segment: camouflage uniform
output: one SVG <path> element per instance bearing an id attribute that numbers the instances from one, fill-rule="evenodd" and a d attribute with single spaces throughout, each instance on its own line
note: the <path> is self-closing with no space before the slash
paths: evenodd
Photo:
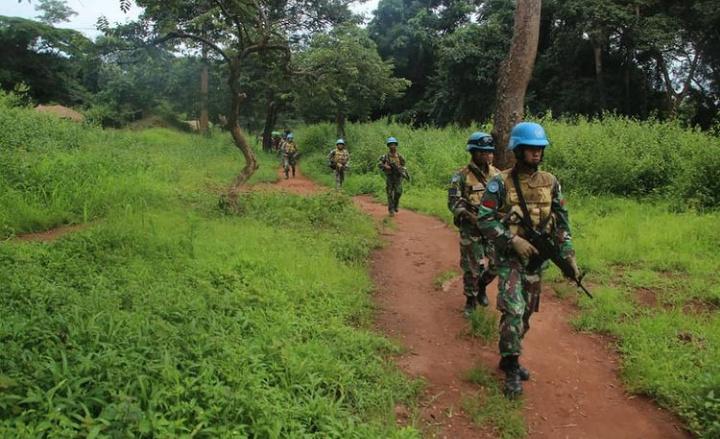
<path id="1" fill-rule="evenodd" d="M 296 169 L 296 163 L 298 152 L 297 146 L 293 140 L 287 140 L 284 144 L 282 149 L 283 159 L 283 167 L 286 179 L 289 177 L 290 169 L 294 178 Z"/>
<path id="2" fill-rule="evenodd" d="M 496 274 L 494 259 L 494 251 L 491 242 L 484 238 L 468 214 L 471 209 L 476 210 L 481 207 L 481 200 L 486 188 L 486 184 L 491 178 L 500 173 L 498 169 L 489 164 L 484 170 L 471 162 L 453 175 L 448 193 L 448 207 L 454 216 L 454 221 L 460 232 L 460 263 L 463 273 L 464 293 L 467 297 L 478 298 L 479 293 L 495 278 Z M 484 262 L 484 256 L 487 256 L 488 264 L 486 269 Z M 484 302 L 484 296 L 479 299 Z"/>
<path id="3" fill-rule="evenodd" d="M 534 310 L 538 309 L 541 290 L 541 273 L 543 268 L 530 272 L 526 269 L 527 261 L 520 258 L 514 250 L 510 241 L 515 234 L 524 237 L 525 233 L 521 220 L 523 213 L 520 206 L 518 195 L 512 180 L 512 170 L 507 170 L 496 176 L 489 182 L 482 198 L 478 218 L 478 226 L 484 236 L 495 243 L 499 278 L 499 290 L 497 307 L 501 314 L 499 349 L 502 357 L 520 356 L 522 340 L 530 327 L 529 322 Z M 563 258 L 574 257 L 568 214 L 558 180 L 551 173 L 536 171 L 531 174 L 520 172 L 519 177 L 520 186 L 526 202 L 532 225 L 536 228 L 545 223 L 545 231 L 551 233 L 562 252 Z"/>
<path id="4" fill-rule="evenodd" d="M 338 190 L 343 184 L 350 157 L 349 152 L 345 149 L 336 148 L 329 153 L 328 158 L 330 166 L 334 171 L 335 175 L 335 186 Z"/>
<path id="5" fill-rule="evenodd" d="M 399 203 L 403 190 L 402 184 L 405 176 L 402 172 L 405 166 L 405 160 L 401 154 L 388 152 L 379 158 L 378 167 L 384 173 L 386 181 L 386 191 L 388 203 L 388 210 L 391 215 L 398 211 Z M 385 169 L 385 165 L 394 165 L 394 169 Z"/>

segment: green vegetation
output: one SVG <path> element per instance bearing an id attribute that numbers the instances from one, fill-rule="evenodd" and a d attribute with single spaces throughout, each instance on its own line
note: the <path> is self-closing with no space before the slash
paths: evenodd
<path id="1" fill-rule="evenodd" d="M 8 240 L 0 244 L 0 341 L 0 437 L 181 437 L 418 437 L 416 429 L 396 427 L 391 410 L 399 401 L 411 406 L 418 384 L 408 381 L 383 358 L 397 348 L 369 330 L 371 283 L 364 263 L 377 238 L 372 222 L 356 210 L 346 196 L 332 193 L 307 198 L 269 193 L 242 195 L 236 212 L 219 208 L 219 195 L 241 163 L 228 135 L 217 133 L 210 139 L 157 129 L 134 133 L 83 127 L 42 117 L 26 109 L 0 109 L 3 166 L 0 172 L 3 234 L 40 230 L 62 223 L 95 220 L 88 228 L 50 243 Z M 255 176 L 270 181 L 276 177 L 276 158 L 262 155 L 263 171 Z"/>
<path id="2" fill-rule="evenodd" d="M 685 130 L 675 123 L 639 122 L 607 116 L 601 123 L 581 119 L 563 122 L 544 120 L 553 145 L 548 149 L 546 168 L 558 175 L 568 196 L 576 248 L 581 269 L 586 270 L 597 300 L 577 298 L 583 311 L 575 323 L 578 328 L 615 335 L 623 360 L 623 376 L 630 390 L 650 395 L 685 418 L 690 428 L 703 438 L 720 436 L 720 417 L 717 409 L 720 392 L 720 287 L 716 281 L 720 266 L 720 237 L 717 233 L 719 180 L 720 139 L 704 133 Z M 407 186 L 400 205 L 449 220 L 445 187 L 452 171 L 469 160 L 463 146 L 471 129 L 417 129 L 380 122 L 348 125 L 348 142 L 353 170 L 346 181 L 345 192 L 353 193 L 370 192 L 384 202 L 384 184 L 374 163 L 385 150 L 382 139 L 389 134 L 400 138 L 400 149 L 415 180 Z M 327 185 L 331 178 L 324 157 L 332 138 L 332 126 L 319 124 L 297 130 L 300 148 L 317 152 L 306 155 L 303 170 Z M 559 296 L 576 295 L 574 288 L 558 282 Z M 487 322 L 475 315 L 472 327 L 487 328 Z M 550 269 L 547 279 L 560 282 L 558 270 Z"/>
<path id="3" fill-rule="evenodd" d="M 480 387 L 480 391 L 477 397 L 465 399 L 463 407 L 477 425 L 491 427 L 500 439 L 523 439 L 527 433 L 522 413 L 522 400 L 509 400 L 504 397 L 497 378 L 487 369 L 479 367 L 468 372 L 467 379 Z"/>
<path id="4" fill-rule="evenodd" d="M 441 273 L 434 278 L 433 283 L 434 287 L 438 290 L 442 289 L 445 283 L 459 276 L 461 274 L 456 270 L 448 270 L 448 271 Z"/>
<path id="5" fill-rule="evenodd" d="M 470 334 L 481 339 L 486 343 L 490 343 L 498 338 L 498 328 L 499 322 L 495 311 L 486 307 L 479 307 L 469 316 L 470 330 Z"/>

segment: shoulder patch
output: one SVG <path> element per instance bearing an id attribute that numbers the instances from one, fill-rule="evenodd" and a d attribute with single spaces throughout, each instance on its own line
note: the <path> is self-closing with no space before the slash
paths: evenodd
<path id="1" fill-rule="evenodd" d="M 496 180 L 492 179 L 487 185 L 487 186 L 486 190 L 491 193 L 497 193 L 499 190 L 499 184 Z"/>

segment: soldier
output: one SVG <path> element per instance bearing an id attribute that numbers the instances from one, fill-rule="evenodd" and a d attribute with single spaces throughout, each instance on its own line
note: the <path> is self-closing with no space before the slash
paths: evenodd
<path id="1" fill-rule="evenodd" d="M 293 178 L 295 177 L 297 156 L 299 155 L 296 143 L 294 141 L 294 136 L 291 132 L 286 136 L 286 140 L 283 145 L 282 153 L 283 157 L 283 167 L 286 179 L 290 178 L 289 177 L 290 169 L 292 169 L 292 174 Z"/>
<path id="2" fill-rule="evenodd" d="M 484 236 L 495 243 L 499 278 L 499 290 L 497 306 L 501 314 L 499 348 L 501 358 L 499 366 L 506 374 L 504 392 L 507 397 L 514 398 L 522 394 L 522 381 L 529 380 L 529 372 L 519 364 L 522 340 L 530 327 L 529 322 L 531 314 L 539 309 L 542 270 L 547 264 L 535 269 L 528 266 L 529 259 L 539 251 L 525 238 L 529 226 L 542 233 L 549 233 L 568 262 L 573 268 L 577 278 L 579 274 L 572 245 L 568 214 L 558 179 L 551 174 L 538 169 L 549 142 L 543 128 L 536 123 L 524 122 L 518 124 L 512 129 L 508 147 L 515 154 L 516 164 L 512 169 L 504 171 L 489 182 L 482 198 L 478 218 L 478 226 Z"/>
<path id="3" fill-rule="evenodd" d="M 278 131 L 272 131 L 271 136 L 271 143 L 272 147 L 271 148 L 273 152 L 279 152 L 280 148 L 280 144 L 282 139 L 281 137 L 281 133 Z"/>
<path id="4" fill-rule="evenodd" d="M 345 146 L 345 141 L 341 138 L 336 141 L 336 147 L 329 153 L 328 158 L 330 168 L 334 170 L 335 176 L 335 185 L 336 189 L 340 189 L 344 181 L 346 171 L 349 166 L 350 155 Z"/>
<path id="5" fill-rule="evenodd" d="M 492 244 L 484 238 L 477 227 L 477 213 L 488 182 L 501 171 L 492 165 L 495 150 L 492 137 L 488 134 L 483 132 L 475 132 L 468 138 L 466 149 L 471 155 L 470 163 L 456 172 L 452 178 L 448 194 L 448 206 L 453 214 L 455 225 L 459 228 L 460 236 L 460 263 L 463 273 L 464 292 L 466 299 L 464 313 L 468 318 L 478 304 L 485 306 L 489 305 L 486 290 L 487 285 L 496 277 Z M 483 264 L 486 255 L 488 260 L 487 267 Z"/>
<path id="6" fill-rule="evenodd" d="M 378 165 L 381 171 L 383 171 L 386 181 L 386 189 L 389 215 L 393 216 L 398 213 L 399 201 L 402 194 L 402 187 L 403 179 L 410 178 L 405 165 L 405 158 L 397 152 L 398 142 L 395 137 L 388 137 L 386 141 L 389 152 L 380 157 Z"/>

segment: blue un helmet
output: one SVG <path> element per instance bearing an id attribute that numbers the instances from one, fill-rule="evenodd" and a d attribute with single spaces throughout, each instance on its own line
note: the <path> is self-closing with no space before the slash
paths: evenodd
<path id="1" fill-rule="evenodd" d="M 390 136 L 392 137 L 388 137 L 386 141 L 386 145 L 388 145 L 388 146 L 393 143 L 397 145 L 399 145 L 399 144 L 398 140 L 394 137 Z"/>
<path id="2" fill-rule="evenodd" d="M 476 151 L 495 152 L 494 141 L 491 135 L 484 132 L 477 131 L 471 134 L 467 142 L 466 150 L 470 152 Z"/>
<path id="3" fill-rule="evenodd" d="M 336 145 L 342 144 L 343 145 L 345 145 L 345 143 L 344 139 L 340 138 L 338 140 L 337 138 Z"/>
<path id="4" fill-rule="evenodd" d="M 286 139 L 289 140 L 293 140 L 294 138 L 294 137 L 293 133 L 288 133 Z"/>
<path id="5" fill-rule="evenodd" d="M 519 146 L 530 146 L 547 148 L 550 144 L 544 129 L 541 125 L 531 122 L 522 122 L 515 125 L 511 131 L 508 146 L 508 150 L 513 151 L 517 151 Z"/>

